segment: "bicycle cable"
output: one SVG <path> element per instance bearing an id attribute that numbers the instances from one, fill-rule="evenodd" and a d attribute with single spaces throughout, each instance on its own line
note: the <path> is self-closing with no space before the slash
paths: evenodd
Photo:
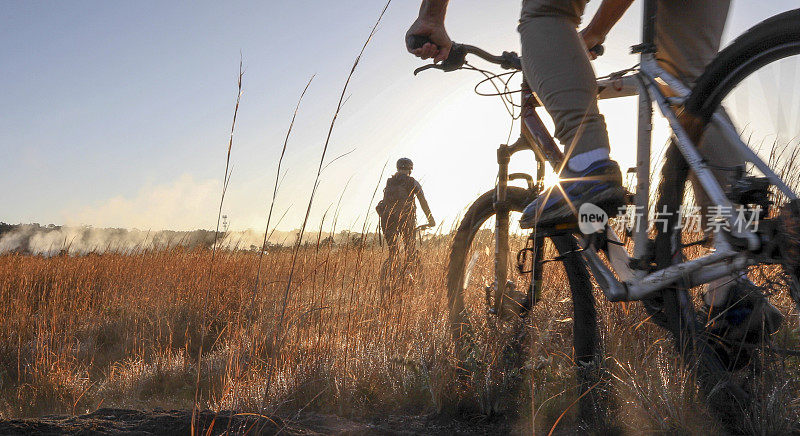
<path id="1" fill-rule="evenodd" d="M 511 123 L 509 127 L 509 131 L 506 142 L 510 143 L 514 128 L 515 121 L 521 117 L 521 110 L 519 114 L 516 113 L 516 108 L 522 108 L 522 105 L 516 104 L 513 100 L 512 95 L 521 91 L 510 91 L 510 82 L 518 71 L 512 71 L 498 74 L 478 68 L 466 62 L 463 68 L 481 73 L 485 78 L 478 83 L 474 89 L 475 93 L 480 96 L 499 96 L 507 112 L 511 118 Z M 484 94 L 478 91 L 478 87 L 482 84 L 487 82 L 490 83 L 497 92 L 493 94 Z M 499 80 L 502 85 L 503 91 L 500 90 L 500 86 L 494 80 Z M 509 77 L 504 80 L 505 75 Z"/>
<path id="2" fill-rule="evenodd" d="M 625 69 L 609 73 L 603 76 L 597 77 L 596 80 L 611 79 L 621 78 L 626 74 L 630 72 L 634 71 L 641 65 L 638 63 Z"/>
<path id="3" fill-rule="evenodd" d="M 508 93 L 500 90 L 500 86 L 494 81 L 499 79 L 503 86 L 503 89 L 508 90 L 508 82 L 504 81 L 500 78 L 506 75 L 510 75 L 517 72 L 510 72 L 498 74 L 472 66 L 472 65 L 468 63 L 462 68 L 465 69 L 475 71 L 480 73 L 485 77 L 475 88 L 476 94 L 480 96 L 500 96 L 503 103 L 507 111 L 512 118 L 517 118 L 514 109 L 519 106 L 512 102 L 514 101 L 509 102 L 505 97 Z M 483 94 L 477 91 L 477 87 L 486 82 L 490 83 L 497 92 L 494 94 Z M 511 107 L 509 107 L 509 103 L 511 103 Z"/>

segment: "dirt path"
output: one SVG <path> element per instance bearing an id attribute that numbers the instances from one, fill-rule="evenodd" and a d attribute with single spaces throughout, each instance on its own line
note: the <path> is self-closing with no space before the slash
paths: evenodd
<path id="1" fill-rule="evenodd" d="M 279 433 L 283 435 L 321 435 L 325 434 L 368 435 L 461 434 L 467 435 L 508 433 L 509 427 L 503 423 L 471 422 L 447 420 L 426 416 L 398 416 L 374 423 L 362 423 L 330 415 L 308 414 L 291 421 L 243 414 L 233 415 L 229 412 L 216 413 L 205 411 L 200 413 L 198 421 L 198 434 L 254 434 L 271 435 Z M 143 436 L 160 435 L 181 435 L 190 434 L 192 412 L 185 410 L 164 410 L 142 411 L 119 409 L 100 409 L 90 414 L 78 416 L 49 416 L 38 418 L 0 421 L 0 435 L 16 434 L 37 435 L 139 435 Z"/>

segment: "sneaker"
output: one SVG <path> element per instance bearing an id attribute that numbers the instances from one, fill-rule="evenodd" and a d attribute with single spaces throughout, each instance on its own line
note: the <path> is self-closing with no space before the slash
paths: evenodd
<path id="1" fill-rule="evenodd" d="M 723 304 L 717 307 L 704 303 L 704 311 L 709 322 L 708 331 L 715 337 L 719 338 L 714 347 L 719 355 L 731 369 L 739 369 L 748 363 L 755 348 L 764 342 L 768 343 L 770 336 L 780 328 L 784 317 L 779 310 L 772 305 L 756 284 L 744 277 L 737 280 L 735 284 L 728 290 Z"/>
<path id="2" fill-rule="evenodd" d="M 536 227 L 544 230 L 556 227 L 560 228 L 569 223 L 572 228 L 577 221 L 577 212 L 584 203 L 591 203 L 601 208 L 610 216 L 615 216 L 619 207 L 625 204 L 626 192 L 622 186 L 621 172 L 617 163 L 611 160 L 605 159 L 594 163 L 581 172 L 573 172 L 568 167 L 563 170 L 559 178 L 563 180 L 560 184 L 561 189 L 555 186 L 547 190 L 527 206 L 520 221 L 521 228 L 528 229 Z M 567 200 L 563 197 L 566 192 Z"/>

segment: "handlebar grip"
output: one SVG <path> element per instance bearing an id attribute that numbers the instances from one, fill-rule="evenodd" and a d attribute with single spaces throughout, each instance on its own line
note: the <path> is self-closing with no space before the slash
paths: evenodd
<path id="1" fill-rule="evenodd" d="M 406 44 L 409 49 L 412 50 L 420 48 L 426 44 L 426 43 L 430 43 L 436 45 L 428 37 L 420 35 L 406 35 Z"/>
<path id="2" fill-rule="evenodd" d="M 605 50 L 604 46 L 601 44 L 599 44 L 588 50 L 597 56 L 598 57 L 599 57 L 603 55 Z"/>

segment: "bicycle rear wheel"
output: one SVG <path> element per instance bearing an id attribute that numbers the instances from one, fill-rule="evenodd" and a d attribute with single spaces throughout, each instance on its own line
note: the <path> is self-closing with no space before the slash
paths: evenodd
<path id="1" fill-rule="evenodd" d="M 800 183 L 800 139 L 800 8 L 777 15 L 759 24 L 738 38 L 715 59 L 698 81 L 686 104 L 687 111 L 699 117 L 706 123 L 722 107 L 749 145 L 785 183 L 796 191 Z M 776 204 L 772 217 L 781 214 L 782 249 L 791 262 L 784 263 L 786 273 L 794 279 L 800 277 L 800 211 L 797 202 L 791 202 L 780 192 L 772 186 L 772 196 Z M 800 288 L 796 279 L 789 290 L 796 307 L 800 309 Z M 755 174 L 754 168 L 749 168 L 748 173 Z"/>
<path id="2" fill-rule="evenodd" d="M 796 189 L 800 172 L 794 161 L 800 136 L 800 90 L 797 86 L 800 70 L 800 10 L 793 10 L 769 19 L 743 34 L 718 56 L 699 79 L 686 104 L 686 110 L 708 128 L 711 119 L 722 107 L 750 145 L 786 183 Z M 758 349 L 744 350 L 745 344 L 726 345 L 727 353 L 717 344 L 725 340 L 710 333 L 714 320 L 698 318 L 691 293 L 686 288 L 674 287 L 663 292 L 661 298 L 645 303 L 657 322 L 671 331 L 686 362 L 697 369 L 699 386 L 710 399 L 711 408 L 729 430 L 765 433 L 780 433 L 795 430 L 794 423 L 800 416 L 800 409 L 786 401 L 786 420 L 764 414 L 764 401 L 775 401 L 777 395 L 787 395 L 787 401 L 799 388 L 800 361 L 790 356 L 774 357 L 763 341 Z M 784 258 L 783 269 L 762 265 L 750 269 L 750 276 L 760 285 L 765 285 L 771 301 L 795 322 L 786 322 L 775 337 L 782 341 L 797 336 L 791 332 L 796 325 L 796 310 L 800 305 L 800 262 L 800 240 L 800 209 L 772 187 L 770 194 L 777 204 L 770 215 L 775 218 L 780 210 L 786 217 L 777 221 L 774 237 L 781 240 L 779 248 Z M 666 211 L 666 223 L 656 237 L 656 262 L 659 268 L 701 254 L 702 248 L 683 249 L 682 243 L 698 239 L 697 235 L 674 231 L 689 171 L 687 164 L 676 147 L 670 146 L 664 161 L 657 211 Z M 740 358 L 748 356 L 745 367 L 760 383 L 742 383 Z M 735 203 L 751 203 L 732 189 L 727 190 Z M 734 182 L 746 181 L 744 175 L 760 175 L 752 167 L 735 178 Z M 767 378 L 773 379 L 771 388 L 764 385 Z M 715 168 L 722 171 L 735 169 Z"/>
<path id="3" fill-rule="evenodd" d="M 710 119 L 724 108 L 724 116 L 730 119 L 750 148 L 795 192 L 800 185 L 800 161 L 796 160 L 800 153 L 800 9 L 794 9 L 772 17 L 750 29 L 719 54 L 699 79 L 686 103 L 687 112 L 700 118 L 710 128 Z M 771 186 L 767 197 L 775 204 L 758 204 L 751 195 L 741 195 L 741 186 L 728 189 L 732 202 L 749 206 L 761 206 L 772 208 L 766 216 L 775 222 L 774 234 L 766 237 L 779 240 L 775 248 L 775 257 L 782 258 L 784 285 L 796 309 L 800 307 L 800 202 L 789 200 L 776 186 Z M 751 164 L 734 182 L 739 183 L 747 176 L 763 175 Z M 665 162 L 665 166 L 686 167 L 676 152 L 671 162 Z M 789 301 L 775 301 L 785 307 Z M 775 276 L 779 271 L 774 270 L 769 275 Z M 683 176 L 678 182 L 685 180 L 685 169 Z"/>

